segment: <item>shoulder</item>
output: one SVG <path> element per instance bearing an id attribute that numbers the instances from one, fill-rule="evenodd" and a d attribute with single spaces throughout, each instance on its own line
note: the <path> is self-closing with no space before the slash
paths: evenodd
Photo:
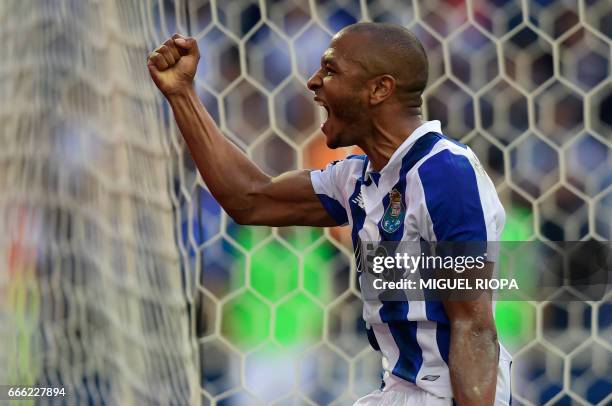
<path id="1" fill-rule="evenodd" d="M 332 161 L 328 166 L 320 171 L 324 171 L 333 172 L 335 176 L 345 177 L 350 177 L 353 175 L 360 176 L 364 169 L 367 165 L 367 155 L 348 155 L 345 159 L 341 160 Z"/>
<path id="2" fill-rule="evenodd" d="M 452 183 L 455 177 L 468 172 L 473 171 L 474 163 L 477 159 L 473 153 L 467 146 L 440 133 L 431 133 L 419 139 L 413 148 L 421 150 L 421 153 L 416 156 L 417 160 L 413 165 L 407 176 L 422 180 L 435 180 L 435 182 Z"/>
<path id="3" fill-rule="evenodd" d="M 478 198 L 482 181 L 486 176 L 482 167 L 473 152 L 466 146 L 457 142 L 444 137 L 435 146 L 418 164 L 411 174 L 420 191 L 429 203 L 445 201 L 449 204 L 459 204 L 463 201 L 471 201 Z"/>
<path id="4" fill-rule="evenodd" d="M 342 160 L 334 161 L 330 163 L 323 169 L 311 171 L 311 181 L 317 194 L 322 193 L 329 194 L 343 194 L 349 187 L 349 190 L 362 175 L 367 164 L 367 159 L 365 155 L 351 155 Z"/>
<path id="5" fill-rule="evenodd" d="M 456 181 L 458 177 L 473 174 L 478 161 L 472 150 L 463 144 L 444 136 L 440 136 L 439 141 L 422 158 L 415 166 L 413 175 L 419 177 L 420 179 L 433 177 L 437 181 L 450 184 Z"/>
<path id="6" fill-rule="evenodd" d="M 366 155 L 362 154 L 363 155 L 351 155 L 347 156 L 344 160 L 336 161 L 344 167 L 349 168 L 352 170 L 358 170 L 356 171 L 362 170 L 366 167 L 368 163 L 368 159 Z"/>

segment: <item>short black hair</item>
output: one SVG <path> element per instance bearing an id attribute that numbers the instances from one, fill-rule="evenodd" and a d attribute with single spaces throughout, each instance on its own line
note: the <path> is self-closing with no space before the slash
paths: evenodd
<path id="1" fill-rule="evenodd" d="M 365 70 L 369 77 L 385 74 L 393 76 L 396 80 L 397 95 L 402 103 L 412 107 L 422 105 L 421 96 L 426 86 L 428 78 L 428 62 L 426 53 L 422 44 L 415 34 L 403 26 L 389 23 L 360 22 L 345 27 L 336 35 L 339 37 L 347 33 L 354 33 L 365 34 L 367 52 L 363 52 L 353 56 Z"/>

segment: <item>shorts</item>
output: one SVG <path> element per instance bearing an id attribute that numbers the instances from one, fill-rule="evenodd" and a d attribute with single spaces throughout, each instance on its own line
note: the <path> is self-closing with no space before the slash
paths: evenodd
<path id="1" fill-rule="evenodd" d="M 411 383 L 391 375 L 385 379 L 384 389 L 375 391 L 357 400 L 353 406 L 415 406 L 452 406 L 454 403 L 452 398 L 439 397 Z M 496 395 L 494 406 L 510 406 L 511 400 L 510 369 L 512 363 L 509 357 L 501 356 L 499 364 L 497 378 Z"/>

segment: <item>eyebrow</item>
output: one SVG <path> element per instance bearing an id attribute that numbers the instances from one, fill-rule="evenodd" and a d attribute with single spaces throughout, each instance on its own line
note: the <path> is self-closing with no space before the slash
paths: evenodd
<path id="1" fill-rule="evenodd" d="M 333 57 L 329 55 L 323 55 L 321 58 L 321 64 L 322 66 L 328 64 L 335 68 L 338 68 L 338 64 L 337 63 Z"/>

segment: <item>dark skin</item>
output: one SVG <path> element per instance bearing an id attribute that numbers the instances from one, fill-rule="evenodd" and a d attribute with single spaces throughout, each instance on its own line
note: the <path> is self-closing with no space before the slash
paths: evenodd
<path id="1" fill-rule="evenodd" d="M 385 166 L 394 152 L 416 128 L 423 124 L 420 106 L 415 106 L 408 110 L 395 98 L 396 80 L 390 73 L 369 77 L 367 65 L 357 59 L 357 55 L 367 55 L 372 45 L 367 35 L 356 33 L 336 35 L 321 59 L 321 68 L 308 80 L 308 88 L 315 93 L 315 100 L 324 106 L 331 107 L 330 115 L 334 119 L 332 128 L 324 128 L 328 146 L 332 148 L 355 145 L 359 146 L 368 156 L 374 170 L 379 171 Z"/>
<path id="2" fill-rule="evenodd" d="M 293 171 L 274 178 L 265 174 L 241 151 L 225 138 L 198 98 L 192 85 L 200 55 L 195 39 L 175 34 L 149 56 L 148 65 L 152 79 L 171 105 L 176 121 L 203 178 L 214 197 L 231 217 L 240 224 L 279 226 L 299 225 L 328 227 L 337 225 L 323 207 L 314 191 L 308 170 Z M 387 163 L 394 152 L 422 122 L 420 98 L 398 94 L 399 75 L 372 71 L 385 60 L 371 51 L 377 47 L 367 34 L 355 32 L 340 32 L 333 39 L 321 60 L 321 68 L 308 80 L 308 88 L 314 92 L 316 101 L 328 110 L 329 118 L 322 128 L 330 148 L 354 145 L 361 147 L 368 156 L 374 170 L 380 171 Z M 458 405 L 493 405 L 495 393 L 498 346 L 490 299 L 483 294 L 480 299 L 468 302 L 446 301 L 444 305 L 451 324 L 451 338 L 449 366 L 454 397 Z M 362 59 L 372 54 L 377 60 Z"/>

